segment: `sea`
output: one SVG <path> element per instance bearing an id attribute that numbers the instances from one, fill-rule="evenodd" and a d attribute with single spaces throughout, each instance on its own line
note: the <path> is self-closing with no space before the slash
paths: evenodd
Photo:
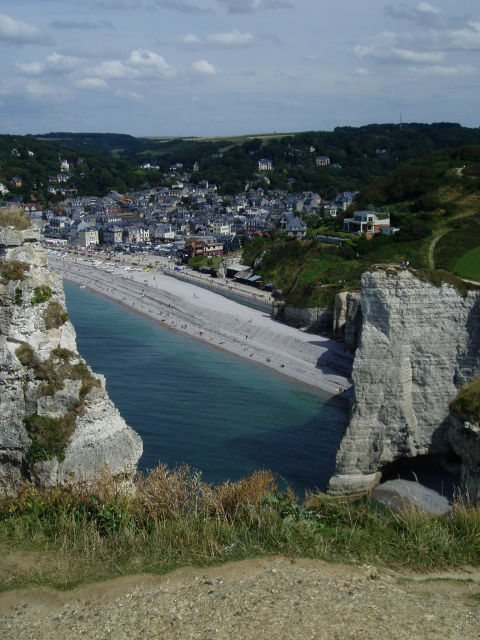
<path id="1" fill-rule="evenodd" d="M 306 490 L 325 489 L 335 465 L 335 455 L 344 432 L 347 418 L 345 407 L 336 400 L 240 357 L 232 355 L 165 327 L 85 288 L 65 282 L 67 309 L 76 331 L 78 350 L 94 371 L 105 375 L 108 393 L 125 420 L 142 438 L 144 447 L 139 469 L 146 472 L 161 462 L 173 467 L 185 463 L 202 472 L 202 477 L 206 482 L 221 483 L 227 480 L 235 481 L 259 469 L 268 469 L 277 474 L 281 490 L 288 486 L 301 496 Z"/>

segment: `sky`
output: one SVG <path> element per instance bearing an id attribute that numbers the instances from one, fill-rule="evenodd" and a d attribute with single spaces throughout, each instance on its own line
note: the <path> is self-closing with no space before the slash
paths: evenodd
<path id="1" fill-rule="evenodd" d="M 0 0 L 0 133 L 21 134 L 57 131 L 126 133 L 138 136 L 211 136 L 332 129 L 337 126 L 357 126 L 377 122 L 457 122 L 468 127 L 479 127 L 480 7 L 478 0 L 391 1 L 385 0 L 235 0 L 14 0 Z"/>

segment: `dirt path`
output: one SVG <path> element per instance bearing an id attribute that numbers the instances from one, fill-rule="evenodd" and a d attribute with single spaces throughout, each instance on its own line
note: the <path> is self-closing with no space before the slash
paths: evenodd
<path id="1" fill-rule="evenodd" d="M 428 257 L 429 263 L 429 268 L 433 270 L 434 268 L 435 270 L 434 254 L 435 248 L 439 240 L 448 233 L 448 230 L 447 230 L 440 233 L 433 238 L 430 244 Z"/>
<path id="2" fill-rule="evenodd" d="M 252 639 L 405 640 L 472 640 L 480 638 L 480 570 L 467 568 L 459 572 L 424 576 L 398 574 L 391 570 L 333 564 L 318 561 L 278 558 L 246 560 L 214 568 L 187 568 L 165 576 L 136 576 L 84 586 L 71 592 L 58 592 L 44 588 L 9 592 L 0 595 L 0 637 L 4 640 L 68 640 L 72 638 L 130 640 L 248 640 Z"/>

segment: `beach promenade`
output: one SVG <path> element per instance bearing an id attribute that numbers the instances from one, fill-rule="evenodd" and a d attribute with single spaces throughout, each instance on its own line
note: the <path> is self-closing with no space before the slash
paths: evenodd
<path id="1" fill-rule="evenodd" d="M 163 272 L 164 265 L 156 265 L 147 271 L 140 267 L 134 270 L 123 265 L 116 265 L 74 257 L 49 254 L 49 264 L 62 273 L 65 279 L 95 291 L 159 322 L 165 326 L 267 367 L 281 374 L 330 394 L 347 398 L 350 394 L 351 382 L 349 377 L 353 358 L 343 350 L 343 344 L 319 335 L 303 332 L 273 319 L 269 313 L 248 307 L 195 284 L 175 278 Z"/>

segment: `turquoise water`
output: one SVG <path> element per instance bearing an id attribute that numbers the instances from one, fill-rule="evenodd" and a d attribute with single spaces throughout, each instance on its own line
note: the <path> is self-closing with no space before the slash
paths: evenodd
<path id="1" fill-rule="evenodd" d="M 90 291 L 65 282 L 68 312 L 76 330 L 79 351 L 93 370 L 106 376 L 108 392 L 128 424 L 141 435 L 145 447 L 139 466 L 144 471 L 161 461 L 171 465 L 186 463 L 202 471 L 204 480 L 214 482 L 238 479 L 259 468 L 272 469 L 299 493 L 308 488 L 324 488 L 334 469 L 334 458 L 345 426 L 345 411 L 331 399 L 248 361 L 226 353 L 170 330 Z"/>

